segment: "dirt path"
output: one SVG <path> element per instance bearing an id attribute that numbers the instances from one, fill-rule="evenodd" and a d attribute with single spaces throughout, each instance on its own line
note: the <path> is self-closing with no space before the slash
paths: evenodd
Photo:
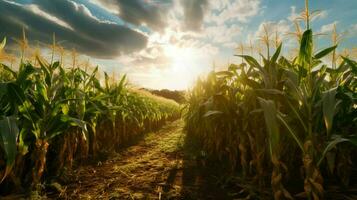
<path id="1" fill-rule="evenodd" d="M 194 156 L 189 153 L 189 148 L 184 142 L 185 136 L 182 131 L 183 122 L 180 119 L 167 125 L 158 131 L 153 133 L 147 134 L 138 144 L 134 145 L 102 162 L 98 162 L 97 165 L 91 165 L 83 166 L 74 171 L 69 183 L 67 186 L 63 186 L 63 192 L 56 198 L 69 199 L 229 199 L 225 191 L 214 184 L 218 181 L 207 172 L 200 170 L 200 164 Z"/>

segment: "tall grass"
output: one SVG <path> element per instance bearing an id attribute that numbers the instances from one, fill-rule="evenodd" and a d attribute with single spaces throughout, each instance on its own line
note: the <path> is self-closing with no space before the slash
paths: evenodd
<path id="1" fill-rule="evenodd" d="M 263 189 L 267 184 L 271 185 L 274 199 L 292 199 L 293 195 L 285 188 L 301 181 L 302 183 L 299 188 L 307 199 L 324 199 L 324 179 L 337 179 L 343 186 L 348 186 L 352 163 L 352 152 L 356 150 L 357 140 L 357 62 L 341 55 L 341 61 L 335 66 L 337 41 L 333 46 L 318 52 L 314 52 L 314 37 L 310 25 L 310 15 L 308 9 L 308 1 L 306 1 L 306 10 L 303 15 L 307 28 L 298 35 L 299 43 L 299 53 L 291 59 L 281 56 L 282 44 L 276 45 L 275 54 L 270 54 L 271 40 L 265 27 L 266 34 L 261 39 L 266 46 L 267 53 L 265 57 L 261 54 L 261 62 L 248 55 L 237 55 L 246 61 L 238 65 L 232 64 L 224 71 L 212 72 L 203 80 L 199 80 L 189 94 L 185 117 L 187 133 L 198 140 L 202 148 L 209 156 L 226 163 L 235 171 L 239 171 L 244 179 Z M 322 58 L 333 53 L 333 62 L 324 62 Z M 299 31 L 300 26 L 296 24 Z"/>

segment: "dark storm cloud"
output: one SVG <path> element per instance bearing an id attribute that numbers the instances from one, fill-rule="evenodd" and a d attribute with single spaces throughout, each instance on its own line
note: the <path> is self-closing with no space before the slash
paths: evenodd
<path id="1" fill-rule="evenodd" d="M 169 10 L 173 7 L 173 0 L 95 0 L 111 10 L 117 10 L 119 17 L 128 22 L 132 23 L 136 25 L 140 25 L 144 23 L 148 26 L 153 29 L 159 30 L 163 28 L 167 25 L 167 14 Z M 181 5 L 183 8 L 184 14 L 184 18 L 183 25 L 186 30 L 196 31 L 200 30 L 206 9 L 208 8 L 208 0 L 180 0 Z"/>
<path id="2" fill-rule="evenodd" d="M 144 35 L 127 27 L 107 22 L 100 21 L 91 15 L 86 7 L 68 0 L 36 0 L 32 2 L 40 9 L 68 24 L 72 29 L 62 26 L 57 23 L 42 16 L 36 14 L 27 7 L 13 3 L 0 0 L 0 25 L 1 29 L 0 34 L 1 38 L 5 36 L 20 37 L 22 27 L 26 28 L 30 40 L 37 40 L 46 42 L 50 42 L 52 38 L 52 33 L 56 33 L 58 40 L 65 40 L 64 45 L 68 48 L 74 47 L 80 52 L 94 57 L 103 58 L 112 58 L 124 53 L 128 53 L 142 49 L 146 47 L 147 39 Z"/>
<path id="3" fill-rule="evenodd" d="M 173 4 L 172 0 L 96 0 L 103 5 L 112 9 L 118 10 L 119 16 L 124 20 L 128 22 L 136 25 L 140 25 L 145 24 L 149 27 L 156 30 L 160 30 L 166 26 L 166 19 L 167 13 Z"/>
<path id="4" fill-rule="evenodd" d="M 197 31 L 201 28 L 205 12 L 208 6 L 208 0 L 181 0 L 181 4 L 182 4 L 184 10 L 185 28 L 188 30 Z"/>

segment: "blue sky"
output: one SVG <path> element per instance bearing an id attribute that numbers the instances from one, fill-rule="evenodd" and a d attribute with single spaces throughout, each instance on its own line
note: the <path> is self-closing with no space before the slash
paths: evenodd
<path id="1" fill-rule="evenodd" d="M 185 89 L 189 88 L 196 79 L 214 68 L 224 68 L 229 62 L 240 62 L 233 55 L 237 52 L 236 48 L 240 44 L 244 45 L 246 53 L 250 42 L 256 48 L 260 43 L 257 38 L 261 35 L 264 23 L 268 28 L 272 35 L 278 30 L 278 35 L 283 41 L 284 53 L 288 56 L 293 56 L 292 51 L 296 46 L 296 40 L 287 33 L 295 31 L 292 21 L 304 10 L 304 0 L 151 0 L 20 0 L 16 1 L 6 0 L 0 0 L 0 27 L 7 27 L 0 32 L 0 37 L 19 37 L 24 26 L 30 41 L 51 42 L 52 32 L 56 33 L 56 37 L 68 49 L 74 48 L 81 54 L 84 60 L 90 59 L 92 63 L 100 66 L 102 70 L 118 75 L 127 74 L 131 83 L 140 87 L 154 88 Z M 312 27 L 315 33 L 321 33 L 325 35 L 318 38 L 317 49 L 331 45 L 330 36 L 334 23 L 339 31 L 344 35 L 338 50 L 357 47 L 357 0 L 310 0 L 310 11 L 319 10 L 321 14 L 312 21 Z"/>

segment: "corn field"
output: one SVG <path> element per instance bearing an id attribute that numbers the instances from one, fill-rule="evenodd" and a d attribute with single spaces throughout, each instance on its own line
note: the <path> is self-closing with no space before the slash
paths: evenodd
<path id="1" fill-rule="evenodd" d="M 54 61 L 55 54 L 59 53 L 60 61 L 64 58 L 55 42 L 52 46 L 52 58 L 49 62 L 38 53 L 32 58 L 25 58 L 25 53 L 30 48 L 25 37 L 19 42 L 21 50 L 21 59 L 19 69 L 15 71 L 11 65 L 0 64 L 0 174 L 1 192 L 14 192 L 29 188 L 34 189 L 44 181 L 64 173 L 76 163 L 100 157 L 103 153 L 114 152 L 139 135 L 159 128 L 168 121 L 176 119 L 180 116 L 179 105 L 173 101 L 148 94 L 130 87 L 126 80 L 126 76 L 122 76 L 119 81 L 115 81 L 105 73 L 104 80 L 98 78 L 100 74 L 97 67 L 91 70 L 77 65 L 76 58 L 72 57 L 72 66 L 66 66 L 58 61 Z M 6 38 L 0 45 L 1 61 L 9 63 L 10 55 L 5 53 Z"/>
<path id="2" fill-rule="evenodd" d="M 262 28 L 263 35 L 258 38 L 260 45 L 255 49 L 251 41 L 247 48 L 242 42 L 237 49 L 238 64 L 229 64 L 225 70 L 213 70 L 204 77 L 199 78 L 189 91 L 152 90 L 148 88 L 135 89 L 124 74 L 116 81 L 115 71 L 112 75 L 79 60 L 77 53 L 74 49 L 69 53 L 57 42 L 53 33 L 53 44 L 40 47 L 28 42 L 24 29 L 22 39 L 14 39 L 19 50 L 15 53 L 13 48 L 8 48 L 7 38 L 3 38 L 0 44 L 0 195 L 30 194 L 35 191 L 47 192 L 48 186 L 68 177 L 70 172 L 84 176 L 88 187 L 82 187 L 80 179 L 63 181 L 64 185 L 78 185 L 62 193 L 79 192 L 68 197 L 77 198 L 92 185 L 91 172 L 97 170 L 108 176 L 118 174 L 111 181 L 95 179 L 94 184 L 103 182 L 103 186 L 94 188 L 111 188 L 120 198 L 150 199 L 131 192 L 138 189 L 164 200 L 170 192 L 182 199 L 191 191 L 209 190 L 217 186 L 211 183 L 212 177 L 204 179 L 213 165 L 221 169 L 228 169 L 228 177 L 213 177 L 225 186 L 235 181 L 237 186 L 235 196 L 244 196 L 248 199 L 303 199 L 316 200 L 327 199 L 331 189 L 348 193 L 350 186 L 357 187 L 357 57 L 347 50 L 341 52 L 339 47 L 342 36 L 334 23 L 330 46 L 322 49 L 318 46 L 321 34 L 312 30 L 311 23 L 318 12 L 309 12 L 309 1 L 305 0 L 305 11 L 293 22 L 296 32 L 287 34 L 296 39 L 298 46 L 290 52 L 284 44 L 289 43 L 279 37 L 278 28 L 273 34 L 265 24 Z M 161 46 L 157 49 L 147 44 L 149 52 L 142 51 L 138 54 L 155 54 L 155 57 L 140 58 L 154 62 L 156 54 L 178 54 L 191 52 L 168 43 L 166 50 L 155 36 L 147 40 Z M 180 68 L 175 65 L 185 65 L 188 58 L 194 60 L 196 53 L 192 55 L 176 55 L 183 60 L 167 57 L 161 60 L 173 62 L 173 74 L 178 77 L 189 77 L 190 70 Z M 131 145 L 137 138 L 144 142 L 124 154 L 120 154 L 123 148 Z M 192 37 L 183 33 L 178 39 L 170 36 L 170 42 Z M 99 189 L 102 200 L 113 194 Z M 115 26 L 109 21 L 99 23 L 100 19 L 95 19 L 97 24 Z M 89 163 L 93 164 L 82 171 L 76 169 Z M 90 12 L 82 6 L 75 9 L 85 13 Z M 44 56 L 39 49 L 47 49 L 50 55 Z M 27 8 L 36 12 L 36 3 Z M 178 120 L 166 129 L 163 125 Z M 130 4 L 130 8 L 140 3 L 144 4 L 151 1 Z M 206 1 L 202 1 L 201 9 L 206 7 Z M 112 169 L 116 173 L 107 173 L 106 169 Z M 141 137 L 152 132 L 146 140 Z M 129 180 L 119 183 L 123 176 Z M 161 128 L 161 135 L 153 136 Z M 129 34 L 140 34 L 137 29 Z M 101 168 L 102 162 L 107 162 L 105 167 Z M 149 34 L 145 32 L 142 37 L 146 38 Z M 147 177 L 139 177 L 143 172 Z M 149 22 L 143 21 L 142 27 Z M 20 7 L 14 2 L 13 7 Z M 114 157 L 110 162 L 108 156 Z"/>
<path id="3" fill-rule="evenodd" d="M 233 172 L 238 172 L 246 182 L 251 183 L 259 188 L 271 187 L 273 199 L 293 199 L 295 195 L 309 199 L 324 199 L 324 190 L 328 185 L 330 180 L 336 180 L 341 187 L 348 187 L 352 172 L 352 165 L 356 166 L 357 124 L 357 62 L 350 57 L 337 55 L 337 42 L 330 47 L 317 52 L 314 48 L 315 36 L 309 25 L 309 13 L 307 5 L 304 17 L 306 29 L 295 34 L 300 45 L 296 56 L 289 55 L 291 59 L 281 56 L 283 45 L 280 41 L 276 42 L 275 52 L 270 54 L 273 45 L 269 34 L 262 38 L 267 50 L 265 55 L 260 54 L 260 59 L 247 55 L 236 55 L 243 59 L 242 64 L 230 64 L 227 70 L 221 71 L 213 71 L 204 79 L 198 80 L 194 87 L 189 93 L 185 117 L 187 134 L 198 141 L 202 150 L 209 158 L 229 166 Z M 332 60 L 326 59 L 327 55 L 333 55 Z"/>

